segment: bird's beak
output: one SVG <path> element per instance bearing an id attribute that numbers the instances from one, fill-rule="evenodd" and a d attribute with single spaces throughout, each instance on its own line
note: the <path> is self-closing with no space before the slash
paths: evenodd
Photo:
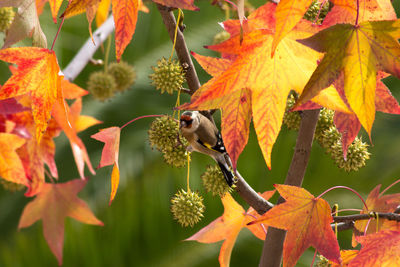
<path id="1" fill-rule="evenodd" d="M 183 128 L 181 127 L 186 127 L 187 126 L 186 122 L 182 120 L 181 122 L 180 120 L 180 125 L 179 129 Z"/>

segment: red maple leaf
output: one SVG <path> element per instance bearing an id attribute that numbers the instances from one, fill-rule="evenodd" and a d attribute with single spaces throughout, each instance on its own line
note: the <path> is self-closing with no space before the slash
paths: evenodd
<path id="1" fill-rule="evenodd" d="M 111 127 L 109 128 L 103 129 L 99 132 L 91 136 L 93 138 L 97 140 L 105 143 L 102 153 L 101 160 L 98 168 L 105 167 L 103 166 L 113 165 L 113 168 L 111 178 L 111 191 L 109 205 L 115 197 L 118 188 L 119 182 L 119 172 L 118 159 L 120 139 L 120 133 L 121 129 L 118 127 Z"/>
<path id="2" fill-rule="evenodd" d="M 41 219 L 43 223 L 43 228 L 44 236 L 51 250 L 58 260 L 60 266 L 62 263 L 62 254 L 64 238 L 64 221 L 65 217 L 70 217 L 87 224 L 100 225 L 104 224 L 96 218 L 86 203 L 77 197 L 77 193 L 81 191 L 86 184 L 86 181 L 77 179 L 65 183 L 53 184 L 45 183 L 38 194 L 35 199 L 26 205 L 21 216 L 18 228 L 23 228 L 31 226 L 32 224 Z"/>
<path id="3" fill-rule="evenodd" d="M 309 246 L 315 247 L 318 252 L 328 259 L 338 263 L 340 262 L 339 245 L 330 224 L 333 220 L 329 205 L 325 200 L 315 197 L 303 188 L 286 185 L 275 185 L 275 187 L 281 195 L 287 201 L 274 207 L 259 218 L 250 224 L 263 223 L 267 225 L 282 229 L 287 230 L 286 238 L 284 243 L 283 256 L 284 266 L 294 266 L 301 255 Z"/>

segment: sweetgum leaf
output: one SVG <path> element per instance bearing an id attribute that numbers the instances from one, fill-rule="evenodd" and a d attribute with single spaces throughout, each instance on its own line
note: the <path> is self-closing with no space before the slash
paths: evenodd
<path id="1" fill-rule="evenodd" d="M 109 205 L 115 197 L 118 188 L 119 182 L 119 173 L 118 158 L 119 154 L 120 134 L 121 129 L 118 127 L 111 127 L 109 128 L 103 129 L 99 132 L 91 136 L 93 138 L 97 140 L 105 143 L 102 153 L 101 159 L 98 168 L 110 165 L 114 165 L 111 177 L 111 189 L 110 200 Z"/>
<path id="2" fill-rule="evenodd" d="M 294 266 L 301 255 L 309 246 L 315 247 L 318 252 L 328 259 L 337 263 L 341 262 L 338 242 L 330 225 L 333 220 L 329 204 L 324 200 L 320 198 L 316 198 L 303 188 L 286 185 L 275 185 L 275 187 L 281 195 L 287 201 L 274 207 L 259 218 L 250 224 L 263 223 L 267 225 L 286 230 L 287 232 L 283 250 L 283 266 Z"/>
<path id="3" fill-rule="evenodd" d="M 333 83 L 343 71 L 344 77 L 344 90 L 346 97 L 348 103 L 365 129 L 370 134 L 375 115 L 375 96 L 378 70 L 381 70 L 400 78 L 400 46 L 397 40 L 400 34 L 400 20 L 395 21 L 383 21 L 363 22 L 356 26 L 349 24 L 338 24 L 319 32 L 309 38 L 298 41 L 318 51 L 326 53 L 322 60 L 306 85 L 298 101 L 298 105 L 305 103 L 321 91 Z"/>
<path id="4" fill-rule="evenodd" d="M 18 228 L 23 228 L 31 226 L 32 224 L 41 219 L 43 226 L 43 234 L 51 250 L 58 260 L 60 266 L 62 263 L 62 254 L 64 238 L 64 223 L 65 217 L 70 217 L 83 223 L 103 226 L 101 221 L 97 219 L 88 206 L 84 201 L 77 197 L 77 195 L 87 183 L 83 180 L 76 179 L 65 183 L 55 184 L 44 183 L 35 199 L 26 205 L 21 216 Z"/>
<path id="5" fill-rule="evenodd" d="M 62 101 L 61 80 L 61 76 L 59 76 L 60 69 L 54 52 L 43 48 L 31 47 L 21 47 L 17 48 L 0 49 L 0 59 L 10 63 L 18 64 L 18 69 L 7 81 L 0 90 L 0 100 L 27 94 L 30 96 L 33 116 L 36 126 L 36 140 L 40 140 L 47 127 L 47 124 L 51 116 L 51 112 L 53 105 L 56 101 Z"/>

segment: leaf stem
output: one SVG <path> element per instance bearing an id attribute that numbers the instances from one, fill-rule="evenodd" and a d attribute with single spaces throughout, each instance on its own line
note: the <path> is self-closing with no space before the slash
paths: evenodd
<path id="1" fill-rule="evenodd" d="M 317 250 L 315 250 L 314 254 L 310 267 L 313 267 L 316 257 L 317 253 Z"/>
<path id="2" fill-rule="evenodd" d="M 400 182 L 400 179 L 397 180 L 387 187 L 379 194 L 378 198 L 380 197 L 387 191 L 392 187 Z"/>
<path id="3" fill-rule="evenodd" d="M 359 24 L 359 11 L 360 7 L 359 4 L 359 0 L 356 0 L 356 15 L 355 26 L 357 27 L 359 26 L 358 22 Z"/>
<path id="4" fill-rule="evenodd" d="M 367 205 L 365 201 L 359 193 L 355 190 L 349 187 L 345 186 L 336 186 L 332 187 L 328 189 L 322 193 L 317 197 L 317 199 L 322 197 L 322 196 L 330 191 L 332 191 L 332 190 L 341 188 L 346 189 L 354 193 L 360 198 L 363 203 L 365 208 L 367 209 L 365 210 L 369 210 Z"/>
<path id="5" fill-rule="evenodd" d="M 189 194 L 190 190 L 191 192 L 189 184 L 190 176 L 190 152 L 187 152 L 187 165 L 188 163 L 187 172 L 187 191 Z"/>
<path id="6" fill-rule="evenodd" d="M 143 118 L 156 117 L 161 117 L 165 115 L 143 115 L 145 116 L 141 116 L 131 120 L 126 123 L 122 126 L 120 128 L 121 131 L 123 131 L 121 130 L 130 124 L 138 120 Z"/>
<path id="7" fill-rule="evenodd" d="M 171 62 L 175 48 L 177 35 L 178 29 L 180 23 L 181 13 L 182 13 L 181 9 L 178 9 L 178 16 L 176 25 L 174 34 L 173 45 L 171 52 L 171 54 L 169 58 L 169 62 Z"/>
<path id="8" fill-rule="evenodd" d="M 58 37 L 64 22 L 65 18 L 65 16 L 63 16 L 61 22 L 59 26 L 56 34 L 53 40 L 53 42 L 50 50 L 53 51 L 55 44 L 56 41 Z"/>

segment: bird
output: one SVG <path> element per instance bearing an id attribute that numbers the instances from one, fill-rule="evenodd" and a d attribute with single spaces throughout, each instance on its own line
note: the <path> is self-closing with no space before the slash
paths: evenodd
<path id="1" fill-rule="evenodd" d="M 223 142 L 221 134 L 213 122 L 199 112 L 197 111 L 184 111 L 180 118 L 179 128 L 182 135 L 189 142 L 189 146 L 186 148 L 188 152 L 196 151 L 209 156 L 213 158 L 217 163 L 222 172 L 227 183 L 231 187 L 235 181 L 235 175 L 232 169 L 232 164 Z"/>

